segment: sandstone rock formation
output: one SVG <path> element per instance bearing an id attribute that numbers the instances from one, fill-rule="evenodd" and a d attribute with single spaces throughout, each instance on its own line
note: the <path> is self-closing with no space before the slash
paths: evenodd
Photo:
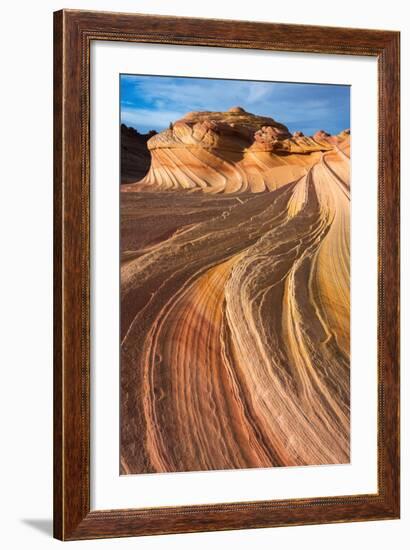
<path id="1" fill-rule="evenodd" d="M 226 112 L 191 112 L 171 125 L 170 128 L 152 137 L 147 143 L 151 156 L 151 166 L 146 176 L 134 186 L 127 187 L 128 192 L 149 186 L 153 190 L 182 189 L 201 189 L 209 193 L 256 192 L 271 191 L 304 175 L 309 167 L 316 163 L 323 152 L 330 150 L 341 138 L 331 136 L 323 131 L 318 132 L 312 137 L 306 137 L 300 132 L 295 132 L 293 137 L 286 126 L 268 117 L 251 114 L 240 107 L 234 107 Z"/>
<path id="2" fill-rule="evenodd" d="M 226 113 L 191 113 L 148 142 L 152 157 L 150 172 L 141 182 L 125 187 L 121 197 L 121 466 L 122 474 L 347 463 L 350 459 L 350 140 L 348 131 L 333 137 L 322 131 L 312 136 L 290 135 L 286 127 L 274 120 L 249 114 L 237 106 Z"/>

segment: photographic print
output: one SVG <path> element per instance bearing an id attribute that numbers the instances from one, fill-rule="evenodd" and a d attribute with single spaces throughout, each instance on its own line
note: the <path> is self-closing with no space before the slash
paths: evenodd
<path id="1" fill-rule="evenodd" d="M 120 474 L 137 474 L 299 466 L 350 463 L 350 86 L 335 85 L 232 80 L 122 74 L 120 78 L 120 299 L 121 305 Z"/>

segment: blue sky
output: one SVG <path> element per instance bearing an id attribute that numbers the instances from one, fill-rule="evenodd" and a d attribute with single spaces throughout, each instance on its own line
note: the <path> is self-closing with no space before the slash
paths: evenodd
<path id="1" fill-rule="evenodd" d="M 286 125 L 291 132 L 301 130 L 306 135 L 311 135 L 318 130 L 322 129 L 330 133 L 335 134 L 350 127 L 350 86 L 315 84 L 303 84 L 251 81 L 154 76 L 120 75 L 121 122 L 133 127 L 142 133 L 152 130 L 161 131 L 190 111 L 225 111 L 234 106 L 240 106 L 254 114 L 269 116 Z"/>

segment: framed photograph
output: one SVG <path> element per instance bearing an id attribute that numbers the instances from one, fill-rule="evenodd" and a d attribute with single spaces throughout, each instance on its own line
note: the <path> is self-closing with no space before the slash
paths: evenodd
<path id="1" fill-rule="evenodd" d="M 54 13 L 54 243 L 54 537 L 67 540 L 399 518 L 399 32 L 65 10 Z"/>

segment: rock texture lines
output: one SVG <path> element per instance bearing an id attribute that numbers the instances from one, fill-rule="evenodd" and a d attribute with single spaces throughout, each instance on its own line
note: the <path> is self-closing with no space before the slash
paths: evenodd
<path id="1" fill-rule="evenodd" d="M 336 137 L 320 132 L 312 137 L 290 134 L 284 124 L 234 108 L 226 113 L 191 113 L 147 142 L 152 157 L 150 171 L 140 182 L 122 186 L 121 205 L 121 466 L 122 474 L 344 463 L 349 462 L 350 417 L 350 326 L 350 234 L 350 137 L 347 131 Z"/>

